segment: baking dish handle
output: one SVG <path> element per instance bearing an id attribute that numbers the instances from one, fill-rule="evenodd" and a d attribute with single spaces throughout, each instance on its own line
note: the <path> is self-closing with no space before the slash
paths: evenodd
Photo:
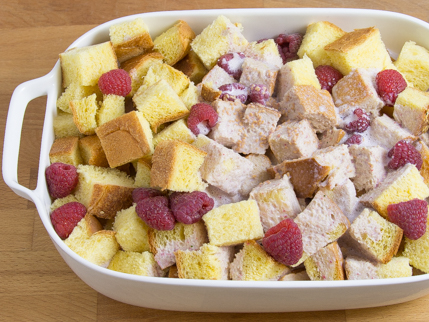
<path id="1" fill-rule="evenodd" d="M 29 200 L 34 202 L 37 197 L 36 189 L 32 190 L 18 183 L 18 161 L 23 123 L 26 109 L 30 101 L 38 97 L 44 96 L 48 96 L 47 104 L 52 104 L 51 100 L 53 100 L 56 93 L 56 82 L 57 76 L 54 68 L 50 73 L 42 77 L 25 82 L 16 87 L 12 95 L 9 107 L 6 123 L 3 149 L 2 164 L 2 174 L 5 182 L 16 194 Z M 40 180 L 40 172 L 37 179 Z M 42 161 L 39 157 L 39 163 Z M 45 115 L 45 123 L 47 115 Z M 43 151 L 43 146 L 40 150 Z"/>

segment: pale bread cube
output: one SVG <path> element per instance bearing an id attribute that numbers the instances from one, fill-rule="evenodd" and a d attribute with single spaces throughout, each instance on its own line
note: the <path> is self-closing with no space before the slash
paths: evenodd
<path id="1" fill-rule="evenodd" d="M 260 84 L 266 86 L 271 97 L 273 93 L 275 88 L 277 76 L 279 68 L 267 62 L 260 61 L 252 58 L 245 58 L 242 65 L 242 74 L 239 81 L 240 83 L 249 87 L 253 84 Z"/>
<path id="2" fill-rule="evenodd" d="M 263 229 L 260 218 L 260 213 L 256 200 L 245 200 L 236 203 L 226 204 L 211 210 L 202 217 L 207 229 L 210 245 L 221 246 L 228 246 L 237 245 L 249 240 L 256 240 L 261 238 L 264 236 Z"/>
<path id="3" fill-rule="evenodd" d="M 344 261 L 342 253 L 340 248 L 337 242 L 334 242 L 324 247 L 311 256 L 305 260 L 304 264 L 307 273 L 310 279 L 313 280 L 323 281 L 344 280 L 345 276 L 343 266 Z"/>
<path id="4" fill-rule="evenodd" d="M 234 259 L 230 265 L 230 275 L 232 280 L 251 281 L 277 281 L 292 270 L 286 266 L 275 261 L 257 242 L 251 240 L 245 242 L 243 248 L 236 254 Z"/>
<path id="5" fill-rule="evenodd" d="M 119 250 L 114 256 L 111 261 L 107 268 L 115 271 L 130 274 L 142 276 L 163 277 L 165 274 L 163 270 L 159 268 L 159 267 L 155 261 L 152 253 L 145 251 L 143 253 L 139 252 L 127 251 Z"/>

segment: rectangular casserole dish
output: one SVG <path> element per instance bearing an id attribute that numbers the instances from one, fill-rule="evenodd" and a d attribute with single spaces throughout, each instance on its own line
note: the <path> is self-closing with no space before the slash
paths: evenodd
<path id="1" fill-rule="evenodd" d="M 429 274 L 405 278 L 352 281 L 331 281 L 255 282 L 170 279 L 136 276 L 112 271 L 95 265 L 83 259 L 70 250 L 54 231 L 49 216 L 50 199 L 44 177 L 45 168 L 49 165 L 49 150 L 54 139 L 53 118 L 56 114 L 56 100 L 61 93 L 61 71 L 59 60 L 50 73 L 40 78 L 23 83 L 16 88 L 11 99 L 6 127 L 3 156 L 3 176 L 6 183 L 15 193 L 35 203 L 41 219 L 57 250 L 73 271 L 88 285 L 105 296 L 128 304 L 157 309 L 184 311 L 225 312 L 273 312 L 339 310 L 389 305 L 415 299 L 429 294 Z M 303 32 L 309 23 L 324 20 L 332 22 L 346 31 L 374 26 L 380 29 L 383 40 L 395 59 L 405 41 L 411 40 L 429 49 L 429 24 L 412 17 L 392 12 L 360 9 L 326 9 L 314 8 L 276 9 L 240 9 L 179 11 L 144 13 L 112 20 L 89 31 L 72 43 L 69 48 L 86 46 L 109 40 L 109 27 L 114 24 L 139 17 L 143 18 L 154 38 L 180 19 L 186 21 L 197 34 L 219 15 L 225 15 L 233 22 L 241 23 L 244 28 L 244 36 L 250 41 L 274 37 L 280 33 Z M 42 138 L 37 187 L 31 190 L 19 184 L 17 178 L 18 153 L 23 120 L 28 102 L 37 97 L 48 95 Z"/>

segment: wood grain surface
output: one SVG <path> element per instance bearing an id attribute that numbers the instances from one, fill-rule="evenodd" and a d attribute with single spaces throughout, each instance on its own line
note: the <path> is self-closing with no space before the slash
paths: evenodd
<path id="1" fill-rule="evenodd" d="M 207 321 L 347 321 L 427 321 L 429 314 L 429 296 L 405 303 L 386 307 L 339 311 L 283 313 L 269 314 L 217 314 L 163 311 L 131 306 L 110 299 L 94 291 L 80 280 L 65 263 L 57 252 L 42 224 L 34 205 L 25 199 L 14 194 L 2 180 L 0 190 L 0 321 Z M 330 7 L 379 9 L 399 12 L 429 21 L 429 7 L 425 0 L 359 0 L 297 0 L 293 1 L 277 0 L 173 0 L 101 0 L 86 1 L 18 0 L 4 1 L 0 1 L 0 38 L 2 42 L 0 49 L 0 105 L 1 139 L 3 143 L 4 129 L 11 95 L 16 86 L 28 80 L 45 75 L 51 70 L 58 58 L 58 54 L 64 51 L 73 40 L 100 23 L 122 16 L 143 12 L 172 10 L 259 7 Z M 20 184 L 32 189 L 36 187 L 39 152 L 46 98 L 40 97 L 30 102 L 25 115 L 20 151 L 18 175 Z"/>

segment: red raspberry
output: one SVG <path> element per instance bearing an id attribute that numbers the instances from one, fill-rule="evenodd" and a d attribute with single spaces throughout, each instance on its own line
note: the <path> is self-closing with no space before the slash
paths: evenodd
<path id="1" fill-rule="evenodd" d="M 398 71 L 391 69 L 387 69 L 378 73 L 376 77 L 376 85 L 378 94 L 385 103 L 385 104 L 393 106 L 397 98 L 398 94 L 402 92 L 407 86 L 406 82 L 402 75 Z"/>
<path id="2" fill-rule="evenodd" d="M 238 99 L 244 104 L 246 103 L 248 96 L 248 89 L 245 85 L 238 83 L 234 83 L 230 84 L 221 85 L 218 89 L 223 92 L 222 93 L 219 98 L 225 100 L 233 101 L 237 99 Z"/>
<path id="3" fill-rule="evenodd" d="M 132 194 L 132 198 L 134 203 L 137 203 L 142 200 L 150 197 L 161 196 L 162 196 L 165 194 L 159 190 L 151 188 L 137 188 L 133 190 Z"/>
<path id="4" fill-rule="evenodd" d="M 259 103 L 260 104 L 265 105 L 268 100 L 271 96 L 269 91 L 268 90 L 267 86 L 266 86 L 262 84 L 252 84 L 249 89 L 249 98 L 251 102 Z"/>
<path id="5" fill-rule="evenodd" d="M 277 261 L 285 265 L 292 265 L 297 263 L 303 254 L 302 234 L 296 223 L 290 218 L 285 219 L 275 226 L 270 228 L 265 234 L 264 238 L 262 240 L 262 244 L 266 251 Z"/>
<path id="6" fill-rule="evenodd" d="M 297 54 L 298 51 L 303 39 L 303 35 L 299 33 L 292 33 L 290 34 L 281 34 L 276 37 L 275 41 L 281 49 L 279 52 L 283 59 L 283 63 L 294 60 L 299 58 Z"/>
<path id="7" fill-rule="evenodd" d="M 337 82 L 343 77 L 342 73 L 333 67 L 328 65 L 321 65 L 317 67 L 316 66 L 315 72 L 320 84 L 322 89 L 328 90 L 331 94 L 332 93 L 332 89 Z"/>
<path id="8" fill-rule="evenodd" d="M 49 193 L 53 199 L 62 198 L 67 196 L 72 193 L 76 186 L 78 182 L 78 175 L 77 170 L 75 166 L 69 164 L 59 163 L 53 163 L 45 170 L 45 174 Z"/>
<path id="9" fill-rule="evenodd" d="M 416 199 L 412 199 L 412 200 L 395 204 L 391 204 L 387 206 L 388 217 L 391 222 L 397 225 L 402 228 L 406 237 L 410 239 L 414 240 L 418 239 L 425 234 L 426 230 L 427 219 L 428 213 L 428 203 L 424 200 Z"/>
<path id="10" fill-rule="evenodd" d="M 362 132 L 366 131 L 370 124 L 370 118 L 369 114 L 365 113 L 362 109 L 358 108 L 356 109 L 355 109 L 353 113 L 357 118 L 357 119 L 351 122 L 345 126 L 345 129 L 350 132 L 358 132 L 362 133 Z"/>
<path id="11" fill-rule="evenodd" d="M 87 211 L 85 206 L 78 202 L 69 202 L 59 207 L 52 212 L 50 216 L 55 232 L 56 231 L 60 238 L 65 239 L 69 237 L 74 228 L 85 215 Z"/>
<path id="12" fill-rule="evenodd" d="M 187 120 L 187 125 L 192 132 L 196 135 L 200 134 L 204 134 L 204 135 L 208 134 L 212 127 L 217 123 L 218 119 L 218 115 L 211 105 L 206 103 L 197 103 L 191 107 L 190 113 Z"/>
<path id="13" fill-rule="evenodd" d="M 156 196 L 147 198 L 137 203 L 136 207 L 136 211 L 138 215 L 146 224 L 154 229 L 159 230 L 172 230 L 175 225 L 175 219 L 169 207 L 169 201 L 168 197 L 164 196 Z"/>
<path id="14" fill-rule="evenodd" d="M 355 144 L 359 145 L 360 144 L 362 143 L 363 137 L 361 135 L 357 134 L 354 134 L 348 138 L 344 143 L 349 146 Z"/>
<path id="15" fill-rule="evenodd" d="M 129 75 L 125 70 L 121 69 L 115 69 L 108 72 L 102 74 L 98 81 L 98 86 L 100 90 L 103 94 L 112 94 L 125 97 L 127 95 L 131 92 L 131 79 Z"/>
<path id="16" fill-rule="evenodd" d="M 412 163 L 420 170 L 422 166 L 423 161 L 421 155 L 413 145 L 405 140 L 399 140 L 395 145 L 388 153 L 388 157 L 392 158 L 388 164 L 388 168 L 395 170 L 403 166 L 408 163 Z"/>
<path id="17" fill-rule="evenodd" d="M 185 224 L 192 224 L 198 222 L 202 217 L 205 214 L 209 211 L 214 208 L 214 200 L 205 193 L 203 192 L 195 191 L 190 193 L 186 192 L 173 192 L 170 196 L 170 201 L 171 209 L 176 220 Z"/>
<path id="18" fill-rule="evenodd" d="M 237 80 L 239 80 L 241 76 L 242 72 L 242 66 L 245 56 L 243 53 L 239 52 L 236 52 L 232 53 L 228 53 L 222 56 L 218 59 L 217 65 L 225 70 L 228 74 L 232 76 Z"/>

